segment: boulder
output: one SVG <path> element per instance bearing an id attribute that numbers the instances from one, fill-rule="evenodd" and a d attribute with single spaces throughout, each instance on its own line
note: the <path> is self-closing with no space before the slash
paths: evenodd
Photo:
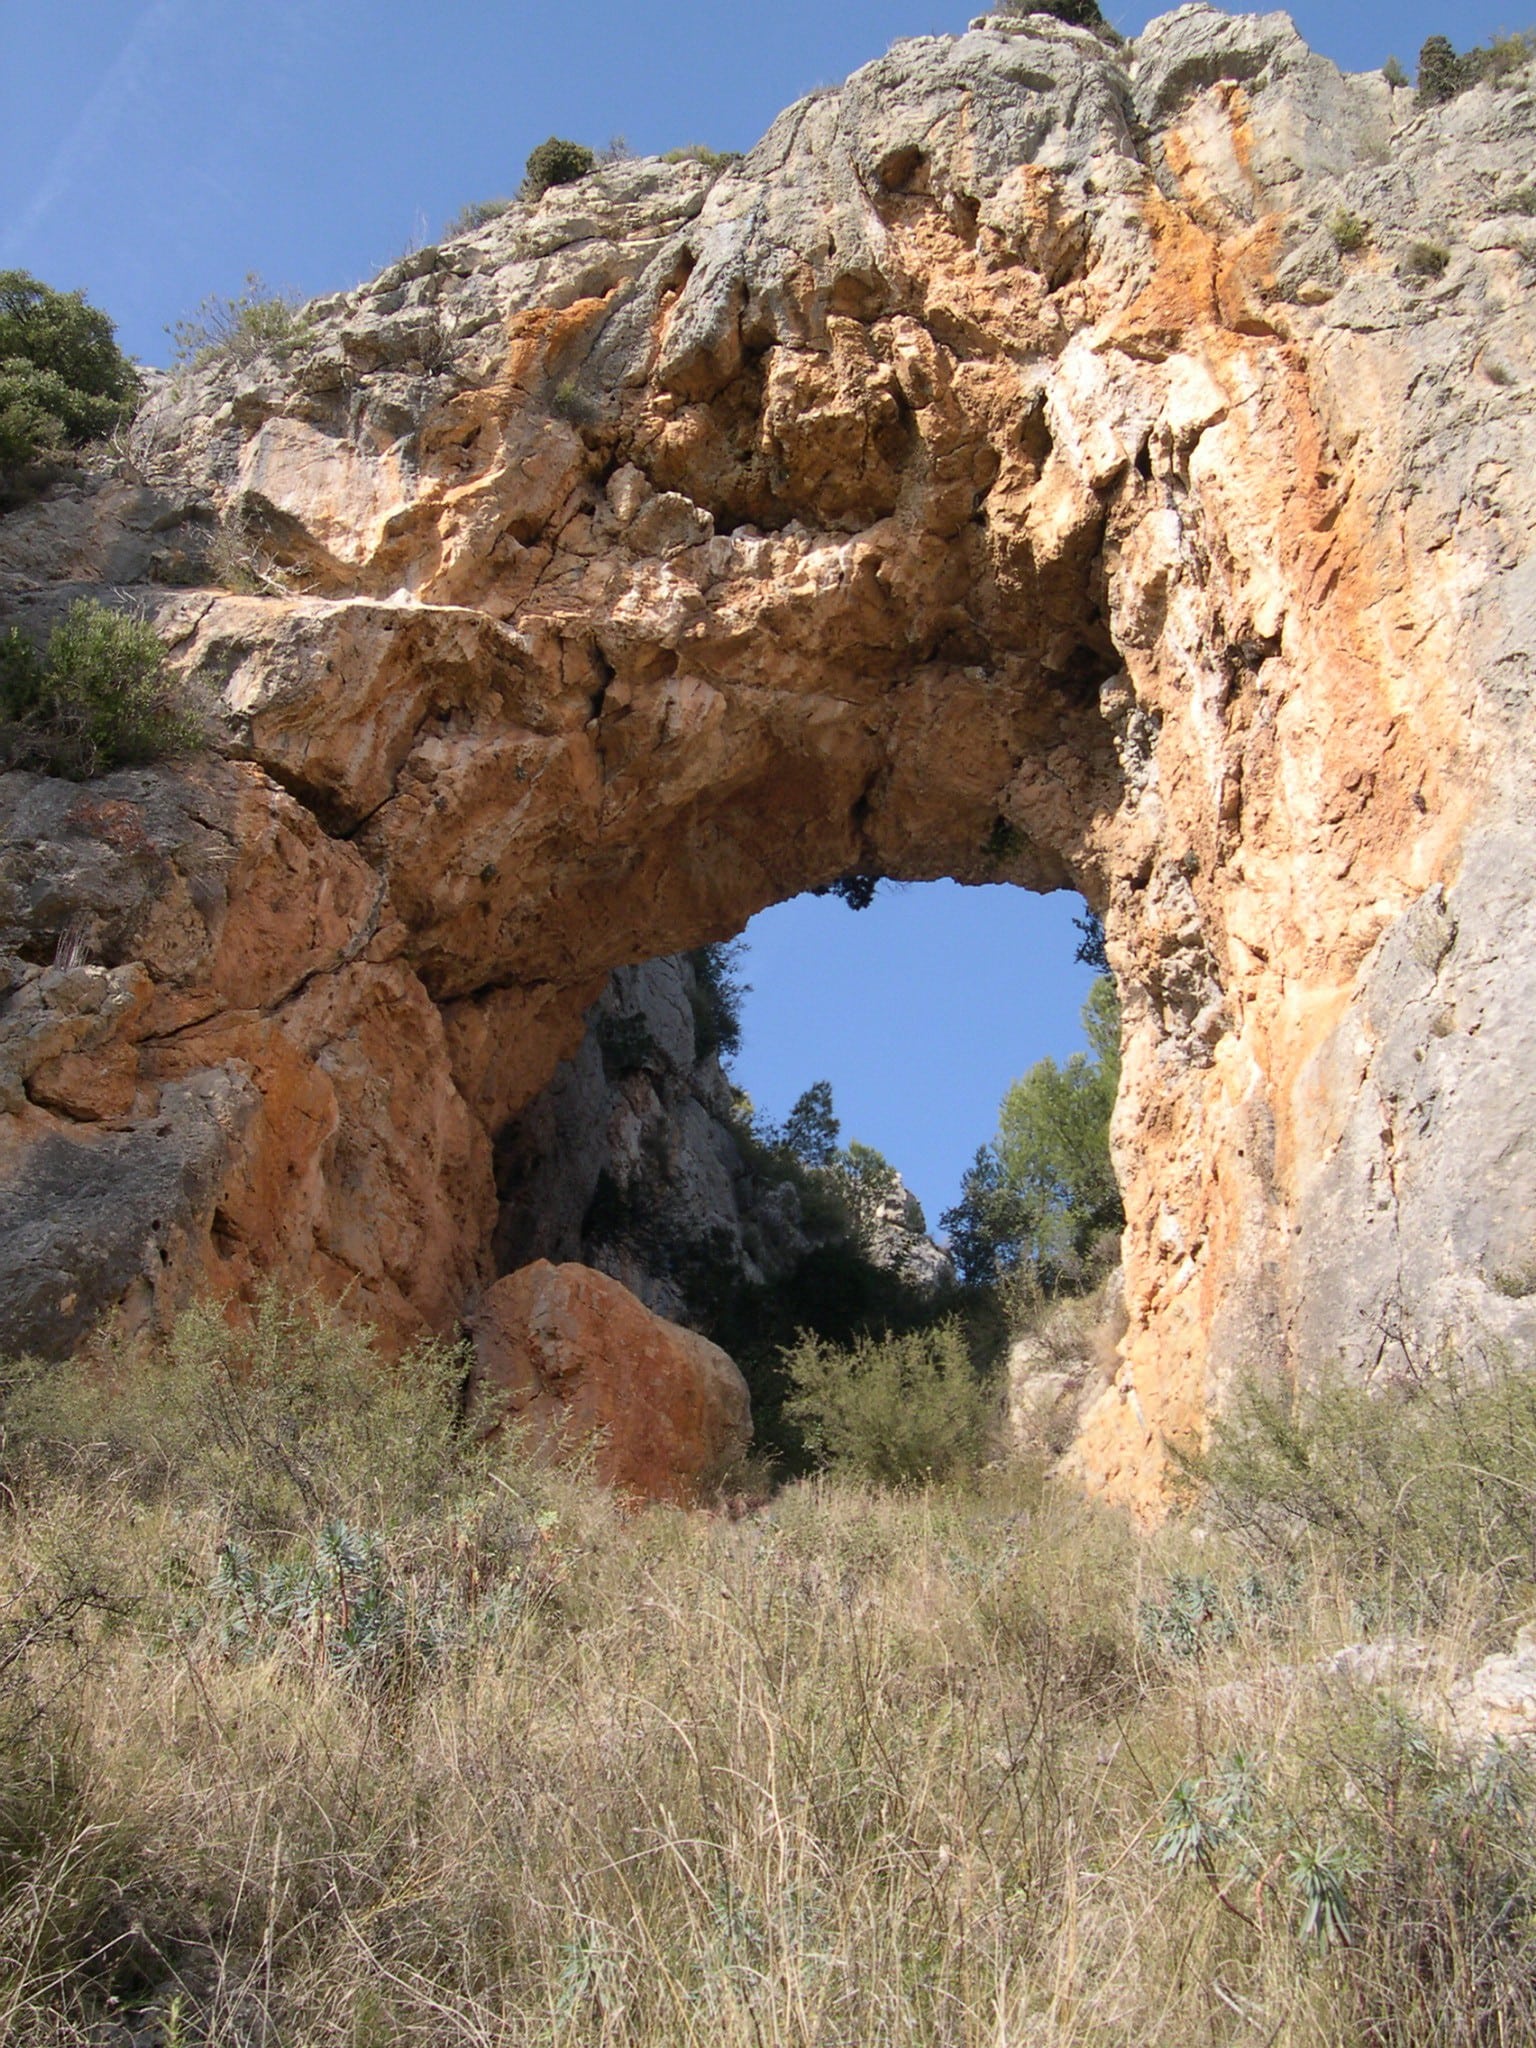
<path id="1" fill-rule="evenodd" d="M 605 1484 L 641 1500 L 687 1504 L 697 1501 L 751 1443 L 749 1390 L 728 1354 L 699 1335 L 654 1314 L 615 1279 L 586 1266 L 538 1261 L 496 1282 L 485 1294 L 471 1327 L 480 1392 L 506 1401 L 497 1425 L 522 1424 L 536 1442 L 564 1453 L 592 1450 L 596 1474 Z"/>
<path id="2" fill-rule="evenodd" d="M 1449 1717 L 1453 1729 L 1463 1742 L 1475 1746 L 1494 1740 L 1527 1744 L 1536 1739 L 1536 1628 L 1527 1625 L 1518 1631 L 1512 1652 L 1489 1657 L 1452 1691 Z"/>

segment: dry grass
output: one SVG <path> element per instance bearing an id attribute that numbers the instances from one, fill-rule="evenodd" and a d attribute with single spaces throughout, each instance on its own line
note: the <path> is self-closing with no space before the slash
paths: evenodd
<path id="1" fill-rule="evenodd" d="M 1329 1675 L 1316 1660 L 1360 1634 L 1357 1586 L 1331 1567 L 1260 1578 L 1234 1541 L 1181 1528 L 1148 1537 L 1016 1467 L 947 1491 L 877 1492 L 831 1479 L 794 1486 L 753 1518 L 656 1510 L 628 1516 L 586 1482 L 468 1451 L 452 1414 L 452 1359 L 432 1352 L 392 1380 L 345 1340 L 270 1306 L 264 1332 L 236 1344 L 205 1317 L 156 1372 L 110 1357 L 97 1375 L 31 1382 L 9 1401 L 0 1466 L 13 1506 L 0 1531 L 0 2039 L 124 2045 L 151 2011 L 166 2042 L 761 2048 L 1078 2048 L 1515 2042 L 1509 2016 L 1528 2013 L 1525 1876 L 1497 1815 L 1518 1810 L 1518 1773 L 1487 1797 L 1432 1731 Z M 1339 1863 L 1351 1946 L 1302 1939 L 1305 1855 Z M 1442 1605 L 1438 1653 L 1463 1659 L 1490 1617 L 1476 1574 Z M 1212 1812 L 1241 1755 L 1247 1801 L 1183 1854 L 1169 1824 L 1176 1785 L 1192 1813 Z"/>

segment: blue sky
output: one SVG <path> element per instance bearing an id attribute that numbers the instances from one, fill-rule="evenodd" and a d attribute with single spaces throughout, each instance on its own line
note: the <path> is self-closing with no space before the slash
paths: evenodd
<path id="1" fill-rule="evenodd" d="M 28 269 L 59 288 L 82 288 L 117 321 L 122 345 L 146 363 L 168 360 L 167 328 L 209 293 L 234 294 L 248 272 L 308 295 L 349 287 L 440 230 L 464 203 L 511 192 L 531 146 L 553 132 L 600 144 L 619 134 L 639 153 L 695 142 L 744 150 L 790 100 L 878 55 L 898 36 L 961 30 L 981 0 L 779 0 L 771 7 L 733 7 L 716 0 L 543 0 L 262 0 L 0 0 L 0 266 Z M 1087 974 L 1072 965 L 1071 901 L 935 885 L 886 895 L 860 915 L 831 900 L 780 906 L 751 927 L 742 1084 L 776 1116 L 810 1080 L 831 1078 L 846 1130 L 891 1155 L 937 1219 L 975 1147 L 990 1133 L 1005 1083 L 1037 1057 L 1071 1051 Z M 1410 0 L 1410 5 L 1305 0 L 1289 11 L 1314 45 L 1348 68 L 1376 67 L 1394 53 L 1410 68 L 1426 35 L 1448 31 L 1462 48 L 1521 20 L 1499 0 Z M 1159 8 L 1102 2 L 1118 27 L 1134 35 Z"/>

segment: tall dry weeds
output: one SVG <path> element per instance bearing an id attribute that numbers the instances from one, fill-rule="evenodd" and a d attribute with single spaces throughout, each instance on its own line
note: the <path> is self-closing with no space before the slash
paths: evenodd
<path id="1" fill-rule="evenodd" d="M 47 1617 L 51 1587 L 92 1596 L 25 1640 L 0 1748 L 0 2037 L 121 2048 L 153 2020 L 166 2042 L 778 2048 L 1034 2048 L 1489 2043 L 1531 2038 L 1533 1987 L 1523 1772 L 1491 1772 L 1454 1752 L 1413 1698 L 1342 1677 L 1325 1659 L 1361 1631 L 1358 1594 L 1332 1556 L 1264 1574 L 1227 1538 L 1180 1527 L 1149 1537 L 1021 1469 L 900 1496 L 827 1479 L 795 1486 L 748 1520 L 662 1509 L 627 1516 L 587 1482 L 474 1451 L 443 1353 L 388 1373 L 337 1330 L 273 1303 L 248 1338 L 194 1318 L 155 1364 L 110 1354 L 89 1369 L 18 1382 L 6 1407 L 0 1585 L 12 1616 Z M 1435 1655 L 1463 1659 L 1488 1613 L 1474 1573 L 1442 1606 Z M 1340 1884 L 1340 1925 L 1307 1928 L 1309 1892 Z"/>

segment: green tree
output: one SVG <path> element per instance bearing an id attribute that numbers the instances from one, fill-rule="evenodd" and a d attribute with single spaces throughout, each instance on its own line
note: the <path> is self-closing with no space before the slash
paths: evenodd
<path id="1" fill-rule="evenodd" d="M 783 1129 L 783 1142 L 801 1163 L 808 1168 L 824 1168 L 831 1165 L 836 1155 L 840 1124 L 834 1110 L 831 1083 L 822 1079 L 804 1091 L 792 1107 Z"/>
<path id="2" fill-rule="evenodd" d="M 693 973 L 688 992 L 693 1017 L 696 1060 L 716 1054 L 723 1063 L 739 1054 L 742 1040 L 742 1006 L 751 986 L 740 979 L 741 941 L 711 943 L 693 950 L 686 956 Z"/>
<path id="3" fill-rule="evenodd" d="M 880 1204 L 894 1193 L 899 1183 L 898 1172 L 878 1150 L 855 1140 L 834 1154 L 827 1169 L 847 1210 L 853 1236 L 861 1245 L 868 1242 Z"/>
<path id="4" fill-rule="evenodd" d="M 53 450 L 85 443 L 108 433 L 131 415 L 138 391 L 138 375 L 116 346 L 112 321 L 78 292 L 59 293 L 21 270 L 0 271 L 0 482 Z"/>
<path id="5" fill-rule="evenodd" d="M 959 1204 L 943 1213 L 941 1221 L 956 1268 L 966 1283 L 977 1286 L 992 1286 L 1014 1265 L 1035 1230 L 1037 1207 L 1007 1183 L 995 1148 L 987 1143 L 979 1148 L 963 1177 Z"/>
<path id="6" fill-rule="evenodd" d="M 1100 1234 L 1123 1224 L 1123 1209 L 1110 1155 L 1109 1126 L 1120 1078 L 1120 1013 L 1113 979 L 1104 975 L 1094 982 L 1082 1013 L 1090 1051 L 1071 1055 L 1064 1066 L 1047 1057 L 1011 1086 L 1001 1106 L 998 1131 L 991 1146 L 982 1148 L 964 1180 L 961 1203 L 942 1217 L 956 1260 L 967 1280 L 986 1283 L 1022 1262 L 1032 1263 L 1046 1284 L 1058 1284 L 1075 1270 Z"/>
<path id="7" fill-rule="evenodd" d="M 1470 81 L 1469 66 L 1458 56 L 1450 40 L 1441 34 L 1426 39 L 1419 54 L 1417 99 L 1419 104 L 1425 106 L 1445 103 L 1455 97 Z"/>

